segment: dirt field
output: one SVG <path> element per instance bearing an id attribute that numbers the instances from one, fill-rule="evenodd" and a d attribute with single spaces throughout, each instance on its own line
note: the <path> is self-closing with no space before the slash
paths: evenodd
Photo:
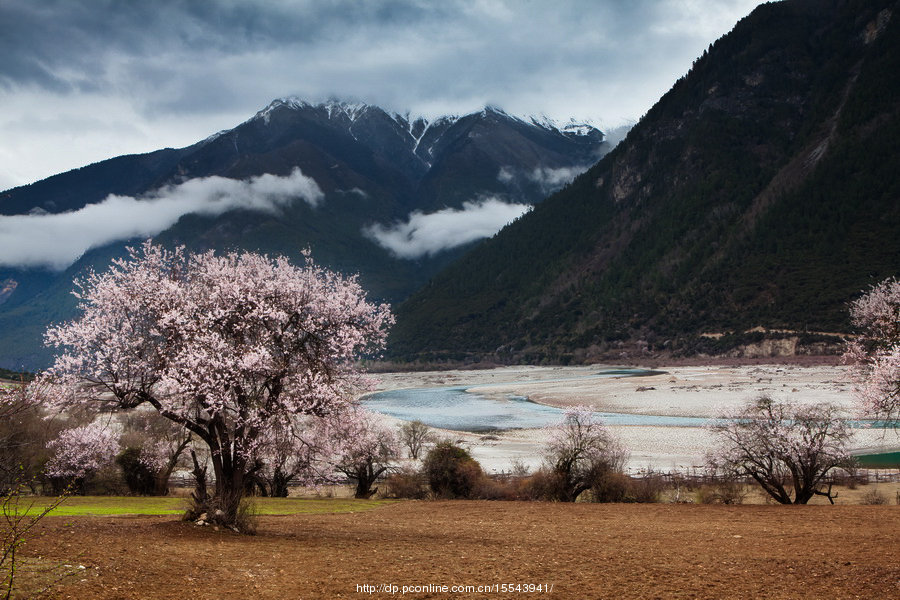
<path id="1" fill-rule="evenodd" d="M 261 517 L 258 536 L 246 537 L 180 522 L 172 517 L 51 517 L 42 522 L 42 534 L 26 545 L 28 555 L 59 559 L 86 567 L 55 589 L 52 598 L 101 599 L 342 598 L 389 597 L 387 593 L 365 593 L 361 585 L 438 586 L 553 585 L 551 593 L 499 592 L 452 592 L 406 593 L 411 598 L 837 598 L 900 598 L 900 506 L 818 506 L 576 505 L 482 501 L 424 502 L 406 501 L 359 513 Z"/>

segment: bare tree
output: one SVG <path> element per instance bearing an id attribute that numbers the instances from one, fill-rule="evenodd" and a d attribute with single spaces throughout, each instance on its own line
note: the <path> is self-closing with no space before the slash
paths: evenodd
<path id="1" fill-rule="evenodd" d="M 399 437 L 400 441 L 407 450 L 409 458 L 414 460 L 418 460 L 419 456 L 424 449 L 426 445 L 434 441 L 434 437 L 429 426 L 419 420 L 402 423 L 399 429 Z"/>
<path id="2" fill-rule="evenodd" d="M 68 419 L 54 418 L 42 409 L 41 400 L 45 391 L 44 386 L 38 382 L 26 383 L 23 379 L 16 383 L 0 385 L 0 490 L 8 490 L 20 484 L 26 484 L 32 493 L 36 493 L 43 466 L 50 454 L 46 447 L 47 442 L 55 438 L 66 423 L 73 424 L 80 422 L 77 415 L 70 415 Z"/>
<path id="3" fill-rule="evenodd" d="M 783 504 L 805 504 L 816 494 L 826 496 L 833 503 L 831 491 L 822 491 L 825 475 L 834 468 L 849 466 L 852 461 L 846 449 L 851 433 L 837 406 L 831 404 L 799 405 L 774 400 L 768 397 L 761 397 L 749 403 L 736 414 L 718 421 L 710 427 L 720 438 L 720 446 L 710 460 L 715 466 L 729 474 L 752 478 L 775 500 Z"/>
<path id="4" fill-rule="evenodd" d="M 576 407 L 567 410 L 561 423 L 549 427 L 550 435 L 544 459 L 552 481 L 549 493 L 556 501 L 573 502 L 584 492 L 592 488 L 598 480 L 613 471 L 622 472 L 627 453 L 613 438 L 609 431 L 588 407 Z"/>

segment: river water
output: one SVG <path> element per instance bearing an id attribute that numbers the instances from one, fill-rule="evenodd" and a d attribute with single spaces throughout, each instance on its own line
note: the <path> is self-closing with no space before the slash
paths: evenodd
<path id="1" fill-rule="evenodd" d="M 465 386 L 389 390 L 368 395 L 363 400 L 363 405 L 372 410 L 407 421 L 419 420 L 432 427 L 459 431 L 482 432 L 507 429 L 536 428 L 559 422 L 564 414 L 563 409 L 537 404 L 523 397 L 510 395 L 505 398 L 487 397 L 474 393 L 467 392 Z M 709 422 L 704 418 L 615 413 L 601 413 L 596 414 L 608 425 L 644 425 L 698 427 Z M 659 373 L 651 371 L 635 369 L 602 371 L 597 374 L 577 379 L 594 378 L 635 377 Z M 479 388 L 503 385 L 510 383 L 478 384 Z"/>
<path id="2" fill-rule="evenodd" d="M 465 391 L 471 387 L 481 388 L 510 385 L 515 381 L 489 384 L 474 384 L 470 386 L 458 386 L 389 390 L 366 395 L 361 402 L 368 409 L 407 421 L 419 420 L 432 427 L 457 431 L 482 432 L 512 429 L 537 428 L 560 422 L 564 413 L 562 409 L 535 403 L 522 396 L 509 395 L 505 398 L 489 397 Z M 686 427 L 702 427 L 716 420 L 702 417 L 685 417 L 622 413 L 596 412 L 597 416 L 607 425 Z M 657 371 L 637 369 L 605 370 L 585 377 L 540 380 L 543 382 L 552 382 L 625 377 L 637 377 L 661 373 Z M 897 429 L 899 423 L 852 419 L 847 422 L 853 428 L 878 429 Z"/>

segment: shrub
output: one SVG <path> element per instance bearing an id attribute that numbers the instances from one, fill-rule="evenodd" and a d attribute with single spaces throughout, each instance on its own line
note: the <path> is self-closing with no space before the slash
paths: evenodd
<path id="1" fill-rule="evenodd" d="M 531 487 L 530 482 L 531 477 L 504 477 L 500 478 L 496 477 L 483 476 L 480 480 L 475 495 L 477 498 L 489 500 L 505 500 L 509 501 L 518 500 L 532 500 L 530 491 Z"/>
<path id="2" fill-rule="evenodd" d="M 541 500 L 552 501 L 557 499 L 557 488 L 559 484 L 558 475 L 544 468 L 540 468 L 524 481 L 523 490 L 526 499 L 531 500 Z"/>
<path id="3" fill-rule="evenodd" d="M 594 474 L 592 478 L 591 495 L 592 501 L 601 503 L 622 502 L 626 501 L 632 484 L 631 478 L 623 473 L 610 469 L 605 469 Z"/>
<path id="4" fill-rule="evenodd" d="M 130 492 L 134 494 L 143 495 L 149 495 L 154 493 L 156 484 L 156 479 L 154 473 L 140 460 L 141 452 L 141 448 L 135 447 L 128 447 L 119 454 L 116 458 L 116 463 L 121 467 L 124 480 Z"/>
<path id="5" fill-rule="evenodd" d="M 423 466 L 423 470 L 429 486 L 435 496 L 443 498 L 468 498 L 473 496 L 483 475 L 481 467 L 471 456 L 467 450 L 449 441 L 444 441 L 439 443 L 427 453 Z"/>
<path id="6" fill-rule="evenodd" d="M 654 503 L 659 502 L 661 496 L 666 487 L 665 479 L 660 475 L 652 472 L 640 477 L 627 477 L 628 483 L 628 490 L 624 502 L 643 503 Z"/>
<path id="7" fill-rule="evenodd" d="M 258 513 L 257 508 L 252 498 L 244 497 L 240 499 L 234 523 L 230 526 L 235 532 L 251 535 L 255 535 L 257 530 Z"/>
<path id="8" fill-rule="evenodd" d="M 56 583 L 72 572 L 68 571 L 69 565 L 60 565 L 47 568 L 28 565 L 19 553 L 42 519 L 61 504 L 68 495 L 68 490 L 54 499 L 46 506 L 42 508 L 36 507 L 34 501 L 28 502 L 23 500 L 27 488 L 33 487 L 20 482 L 16 482 L 0 492 L 0 518 L 5 526 L 0 531 L 0 543 L 3 547 L 0 551 L 0 576 L 2 580 L 0 596 L 6 600 L 13 598 L 35 598 L 43 596 Z M 45 583 L 40 590 L 28 589 L 20 585 L 23 575 L 32 580 L 40 579 Z"/>
<path id="9" fill-rule="evenodd" d="M 888 501 L 886 496 L 877 490 L 877 488 L 873 488 L 864 495 L 862 499 L 862 504 L 869 505 L 885 505 Z"/>
<path id="10" fill-rule="evenodd" d="M 727 479 L 702 486 L 697 492 L 697 501 L 703 504 L 742 504 L 747 494 L 744 486 L 742 482 L 730 479 Z"/>
<path id="11" fill-rule="evenodd" d="M 419 471 L 405 466 L 404 468 L 391 474 L 386 478 L 383 486 L 385 497 L 392 498 L 423 499 L 427 497 L 428 491 L 424 475 Z"/>

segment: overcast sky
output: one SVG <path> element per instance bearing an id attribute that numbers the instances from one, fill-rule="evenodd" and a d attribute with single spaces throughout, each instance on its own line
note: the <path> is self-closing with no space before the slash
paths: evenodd
<path id="1" fill-rule="evenodd" d="M 376 104 L 395 111 L 431 116 L 466 113 L 492 103 L 513 114 L 588 119 L 603 128 L 636 120 L 683 74 L 702 51 L 760 3 L 756 0 L 212 0 L 152 1 L 82 0 L 0 0 L 0 190 L 29 183 L 52 174 L 122 154 L 185 146 L 244 121 L 275 98 L 293 95 L 314 101 L 334 97 Z"/>

